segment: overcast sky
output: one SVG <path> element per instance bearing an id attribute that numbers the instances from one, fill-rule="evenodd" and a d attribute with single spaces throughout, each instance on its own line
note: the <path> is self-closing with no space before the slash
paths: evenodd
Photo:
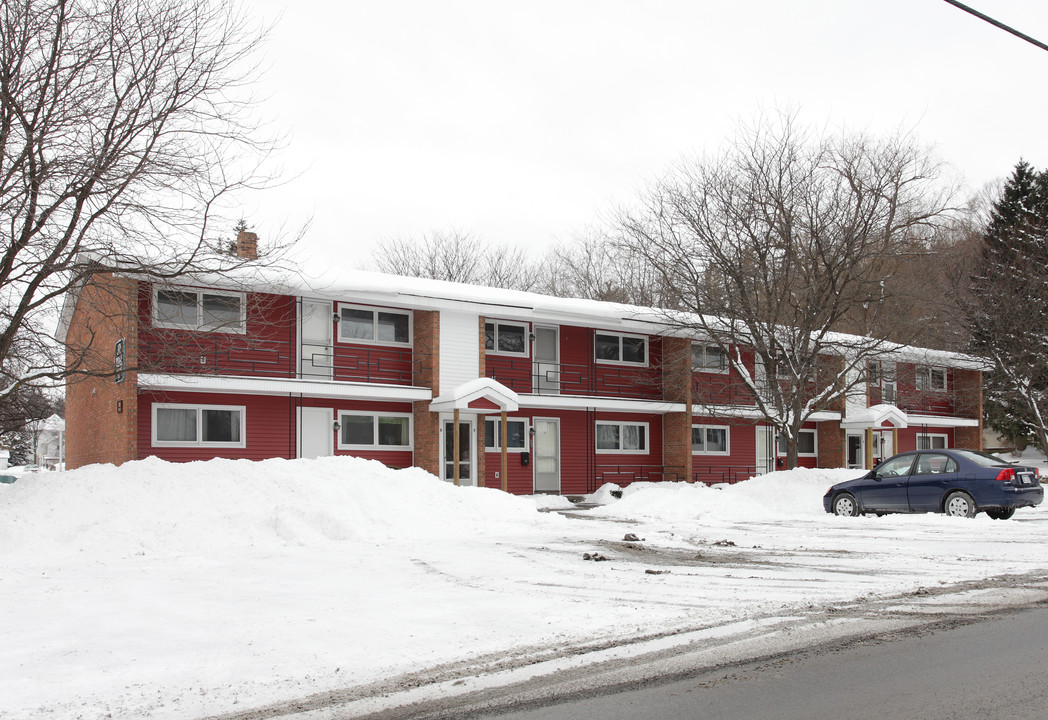
<path id="1" fill-rule="evenodd" d="M 616 204 L 627 202 L 680 156 L 719 148 L 740 121 L 751 121 L 762 108 L 797 107 L 808 123 L 881 133 L 907 127 L 962 174 L 970 191 L 1007 174 L 1021 156 L 1038 167 L 1048 167 L 1048 53 L 939 0 L 576 0 L 513 2 L 494 0 L 254 0 L 247 8 L 257 19 L 277 22 L 262 52 L 261 109 L 267 121 L 288 138 L 280 159 L 288 184 L 245 199 L 244 215 L 262 236 L 313 220 L 299 251 L 307 262 L 361 266 L 380 241 L 451 228 L 473 232 L 488 242 L 527 246 L 537 254 L 557 241 L 563 242 Z M 969 5 L 1048 43 L 1048 3 L 1043 0 L 971 0 Z"/>

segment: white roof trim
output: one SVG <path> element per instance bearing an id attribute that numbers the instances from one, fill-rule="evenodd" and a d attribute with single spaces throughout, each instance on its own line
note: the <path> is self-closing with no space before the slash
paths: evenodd
<path id="1" fill-rule="evenodd" d="M 418 401 L 432 399 L 431 389 L 418 387 L 316 380 L 282 379 L 199 375 L 138 374 L 138 384 L 141 389 L 183 392 L 207 392 L 258 395 L 285 395 L 379 401 Z"/>
<path id="2" fill-rule="evenodd" d="M 766 418 L 756 407 L 748 406 L 708 405 L 694 404 L 692 410 L 693 417 L 707 418 L 705 417 L 718 418 L 725 417 L 764 420 Z M 841 413 L 833 411 L 816 411 L 804 421 L 807 422 L 816 422 L 841 421 Z"/>
<path id="3" fill-rule="evenodd" d="M 977 427 L 980 423 L 980 419 L 946 416 L 909 415 L 909 427 L 914 428 L 923 426 L 934 427 Z"/>

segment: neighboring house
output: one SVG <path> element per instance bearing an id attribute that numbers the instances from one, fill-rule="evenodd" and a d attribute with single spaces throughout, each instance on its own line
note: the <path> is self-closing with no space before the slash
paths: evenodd
<path id="1" fill-rule="evenodd" d="M 219 457 L 256 459 L 356 455 L 397 467 L 417 465 L 447 480 L 503 488 L 515 493 L 586 494 L 606 482 L 676 480 L 729 483 L 774 469 L 783 452 L 715 348 L 663 333 L 654 312 L 615 304 L 352 271 L 324 284 L 300 278 L 267 280 L 261 272 L 243 293 L 244 280 L 202 279 L 194 287 L 153 284 L 115 276 L 100 277 L 68 299 L 59 335 L 73 349 L 89 338 L 106 352 L 95 368 L 117 374 L 70 381 L 66 398 L 68 468 L 96 462 L 120 463 L 153 455 L 177 462 Z M 800 442 L 803 466 L 864 467 L 893 452 L 921 447 L 981 446 L 981 376 L 978 362 L 956 354 L 903 349 L 844 403 L 815 414 Z"/>
<path id="2" fill-rule="evenodd" d="M 37 424 L 35 433 L 36 437 L 36 465 L 50 469 L 61 469 L 65 459 L 65 422 L 57 413 Z"/>

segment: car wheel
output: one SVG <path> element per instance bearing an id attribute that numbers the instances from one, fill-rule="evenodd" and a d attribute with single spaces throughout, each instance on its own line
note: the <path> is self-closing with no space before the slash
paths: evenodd
<path id="1" fill-rule="evenodd" d="M 835 515 L 842 516 L 855 516 L 859 515 L 859 509 L 854 497 L 849 493 L 841 493 L 834 498 L 833 503 L 833 510 Z"/>
<path id="2" fill-rule="evenodd" d="M 997 520 L 1005 520 L 1011 518 L 1015 512 L 1015 508 L 1003 508 L 999 509 L 995 509 L 987 510 L 986 513 L 990 518 Z"/>
<path id="3" fill-rule="evenodd" d="M 971 496 L 964 492 L 956 491 L 949 494 L 946 498 L 944 505 L 944 511 L 947 516 L 954 517 L 962 517 L 971 518 L 975 517 L 977 510 L 975 503 Z"/>

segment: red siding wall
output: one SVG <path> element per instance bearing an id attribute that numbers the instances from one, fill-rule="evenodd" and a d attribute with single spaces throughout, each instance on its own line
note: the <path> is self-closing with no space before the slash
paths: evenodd
<path id="1" fill-rule="evenodd" d="M 151 372 L 223 374 L 244 376 L 293 377 L 296 369 L 296 338 L 295 301 L 293 297 L 249 292 L 246 301 L 246 333 L 204 332 L 153 327 L 152 320 L 153 286 L 141 282 L 139 296 L 140 342 L 140 361 L 144 371 Z"/>

